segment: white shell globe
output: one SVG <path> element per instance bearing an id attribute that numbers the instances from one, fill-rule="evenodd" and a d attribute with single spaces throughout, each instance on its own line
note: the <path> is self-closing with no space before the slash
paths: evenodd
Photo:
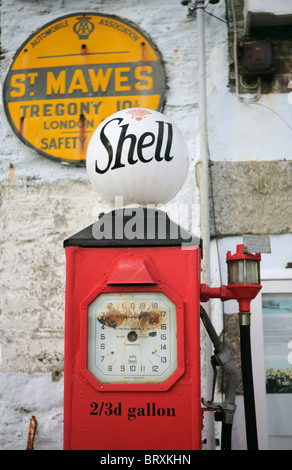
<path id="1" fill-rule="evenodd" d="M 135 204 L 142 205 L 152 204 L 154 205 L 167 203 L 176 195 L 183 185 L 187 176 L 189 165 L 189 153 L 185 140 L 177 126 L 161 113 L 150 109 L 140 108 L 133 108 L 120 111 L 111 115 L 98 126 L 91 137 L 87 150 L 86 164 L 89 180 L 99 195 L 110 202 L 114 202 L 116 196 L 123 196 L 123 205 Z"/>

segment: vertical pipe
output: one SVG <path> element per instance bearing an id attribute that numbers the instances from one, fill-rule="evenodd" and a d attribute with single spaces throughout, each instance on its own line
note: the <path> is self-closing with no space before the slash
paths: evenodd
<path id="1" fill-rule="evenodd" d="M 201 221 L 201 236 L 203 240 L 203 260 L 202 264 L 203 272 L 203 282 L 210 286 L 210 244 L 209 199 L 209 164 L 207 134 L 207 120 L 206 97 L 206 81 L 205 58 L 205 38 L 204 15 L 204 1 L 197 1 L 196 6 L 197 19 L 198 67 L 199 93 L 199 124 L 200 146 L 201 171 L 200 175 Z M 213 413 L 207 412 L 205 415 L 205 424 L 207 443 L 207 449 L 212 451 L 215 447 L 215 439 L 214 418 Z M 213 377 L 211 362 L 206 360 L 206 389 L 212 391 L 212 375 Z M 212 347 L 211 342 L 208 337 L 206 340 L 206 357 L 209 358 L 212 356 Z M 209 303 L 206 307 L 207 312 L 211 318 L 209 311 Z"/>

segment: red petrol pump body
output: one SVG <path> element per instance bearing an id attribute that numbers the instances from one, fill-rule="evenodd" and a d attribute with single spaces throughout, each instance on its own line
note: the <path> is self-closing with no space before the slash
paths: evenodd
<path id="1" fill-rule="evenodd" d="M 164 212 L 139 207 L 133 212 L 144 225 L 143 236 L 131 239 L 115 237 L 115 226 L 124 227 L 131 219 L 124 210 L 115 211 L 102 217 L 94 224 L 64 242 L 67 262 L 65 337 L 64 445 L 64 449 L 100 450 L 174 449 L 200 449 L 202 421 L 200 379 L 200 293 L 201 241 L 169 220 Z M 155 236 L 151 238 L 146 236 L 147 226 L 155 227 Z M 165 224 L 166 229 L 161 238 L 157 235 L 157 228 Z M 182 249 L 185 243 L 189 249 Z M 109 232 L 103 231 L 106 226 Z"/>

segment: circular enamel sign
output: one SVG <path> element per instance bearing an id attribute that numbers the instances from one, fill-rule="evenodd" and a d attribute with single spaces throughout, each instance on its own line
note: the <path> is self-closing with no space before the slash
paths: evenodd
<path id="1" fill-rule="evenodd" d="M 162 204 L 171 200 L 181 188 L 187 176 L 189 165 L 189 154 L 185 140 L 177 126 L 161 113 L 156 111 L 144 108 L 132 108 L 115 113 L 102 122 L 95 131 L 89 143 L 87 151 L 86 165 L 89 178 L 96 191 L 105 199 L 114 202 L 116 196 L 122 196 L 124 205 L 133 203 L 142 205 L 151 204 Z"/>
<path id="2" fill-rule="evenodd" d="M 3 89 L 3 97 L 6 115 L 13 129 L 19 138 L 42 155 L 62 161 L 80 163 L 85 161 L 88 143 L 92 134 L 98 125 L 111 114 L 120 110 L 135 107 L 147 107 L 161 111 L 164 102 L 165 82 L 164 70 L 160 54 L 150 39 L 133 24 L 118 17 L 94 13 L 77 13 L 58 18 L 34 32 L 19 49 L 15 55 L 6 77 Z"/>

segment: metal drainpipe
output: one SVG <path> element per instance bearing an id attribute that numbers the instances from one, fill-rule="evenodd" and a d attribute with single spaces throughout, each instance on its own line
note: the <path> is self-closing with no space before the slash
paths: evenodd
<path id="1" fill-rule="evenodd" d="M 204 1 L 196 1 L 198 57 L 199 93 L 199 123 L 200 145 L 201 168 L 200 181 L 201 215 L 201 234 L 203 241 L 203 261 L 202 265 L 203 269 L 203 281 L 210 285 L 210 226 L 209 203 L 209 162 L 207 136 L 207 120 L 206 97 L 206 81 L 205 58 L 205 38 L 204 15 Z M 215 430 L 213 413 L 208 412 L 204 414 L 207 444 L 206 446 L 207 450 L 215 450 Z M 211 362 L 207 360 L 206 367 L 206 390 L 212 390 L 212 378 L 213 374 Z M 206 357 L 212 357 L 212 345 L 208 337 L 206 340 Z M 212 320 L 210 312 L 210 302 L 204 307 Z"/>

